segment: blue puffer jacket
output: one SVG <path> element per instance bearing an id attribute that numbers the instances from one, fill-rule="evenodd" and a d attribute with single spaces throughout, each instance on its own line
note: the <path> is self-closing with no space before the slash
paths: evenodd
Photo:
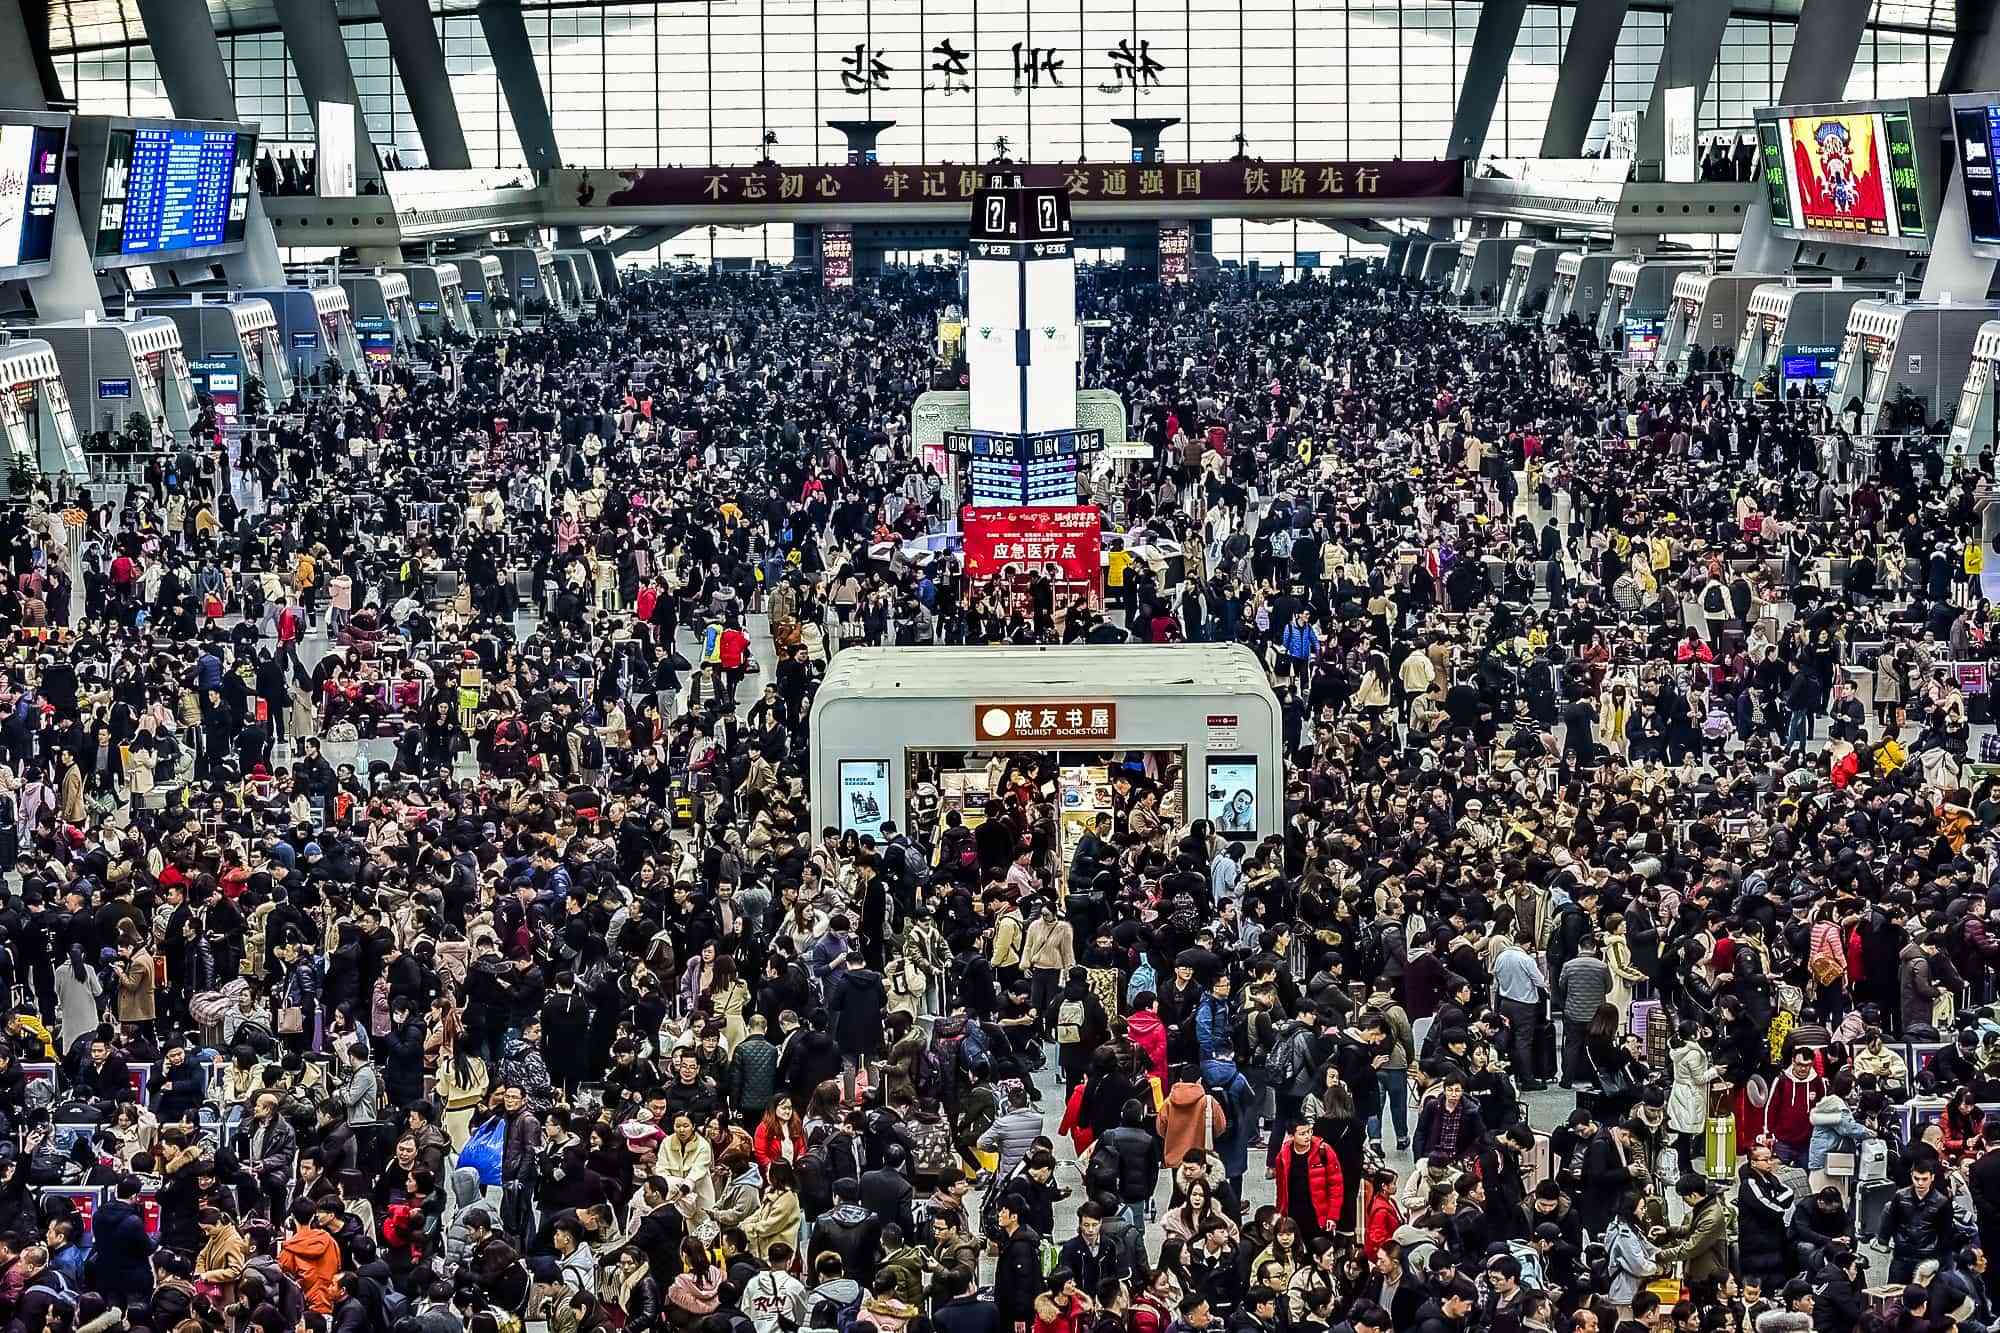
<path id="1" fill-rule="evenodd" d="M 1203 1083 L 1219 1100 L 1227 1121 L 1227 1130 L 1216 1138 L 1215 1149 L 1223 1164 L 1225 1175 L 1233 1180 L 1245 1175 L 1248 1165 L 1249 1146 L 1257 1130 L 1259 1118 L 1255 1113 L 1255 1093 L 1232 1059 L 1205 1058 L 1202 1063 Z"/>

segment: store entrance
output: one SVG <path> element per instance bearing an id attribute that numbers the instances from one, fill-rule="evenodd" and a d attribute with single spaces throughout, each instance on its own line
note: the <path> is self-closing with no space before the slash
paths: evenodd
<path id="1" fill-rule="evenodd" d="M 907 750 L 904 789 L 909 795 L 908 825 L 935 835 L 949 811 L 957 811 L 966 827 L 976 829 L 986 821 L 992 801 L 999 800 L 1024 813 L 1031 827 L 1041 820 L 1053 818 L 1057 827 L 1057 874 L 1065 873 L 1076 845 L 1099 813 L 1113 817 L 1114 835 L 1123 835 L 1131 809 L 1150 792 L 1161 820 L 1170 827 L 1182 822 L 1186 799 L 1186 750 L 1087 750 L 1014 748 L 970 751 Z M 1121 796 L 1121 777 L 1130 784 Z"/>

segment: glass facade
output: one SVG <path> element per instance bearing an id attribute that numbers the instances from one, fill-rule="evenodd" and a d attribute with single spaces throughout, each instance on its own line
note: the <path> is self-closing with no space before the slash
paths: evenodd
<path id="1" fill-rule="evenodd" d="M 565 163 L 593 167 L 754 162 L 768 130 L 781 162 L 840 161 L 845 143 L 828 119 L 893 119 L 879 146 L 888 161 L 973 161 L 988 156 L 1003 137 L 1014 154 L 1043 161 L 1123 158 L 1130 144 L 1113 116 L 1179 117 L 1164 141 L 1169 157 L 1215 159 L 1239 151 L 1277 158 L 1428 158 L 1443 154 L 1479 17 L 1477 0 L 667 0 L 641 4 L 526 3 L 525 19 Z M 170 114 L 135 12 L 125 0 L 72 0 L 71 48 L 57 54 L 58 69 L 84 110 Z M 1575 9 L 1572 4 L 1530 3 L 1501 91 L 1484 153 L 1503 156 L 1537 155 Z M 1934 89 L 1950 46 L 1947 17 L 1911 0 L 1878 0 L 1846 93 L 1851 97 L 1910 95 Z M 311 117 L 278 33 L 249 10 L 217 16 L 234 26 L 220 38 L 242 113 L 271 141 L 310 141 Z M 1748 126 L 1754 108 L 1777 100 L 1795 27 L 1788 17 L 1742 16 L 1731 19 L 1699 117 L 1704 134 Z M 523 158 L 477 17 L 452 3 L 435 19 L 474 166 L 520 166 Z M 376 146 L 420 163 L 424 154 L 378 20 L 355 16 L 343 31 Z M 1614 111 L 1644 109 L 1660 64 L 1668 18 L 1664 5 L 1634 5 L 1625 21 L 1589 138 L 1601 143 Z M 1357 244 L 1319 224 L 1216 224 L 1217 256 L 1289 262 L 1300 249 L 1337 257 Z M 667 253 L 785 258 L 792 252 L 789 226 L 683 235 Z"/>

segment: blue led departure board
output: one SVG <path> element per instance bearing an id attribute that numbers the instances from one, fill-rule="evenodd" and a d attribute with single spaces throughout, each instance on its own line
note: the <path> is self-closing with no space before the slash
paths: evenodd
<path id="1" fill-rule="evenodd" d="M 115 127 L 108 134 L 95 253 L 102 259 L 186 253 L 239 243 L 243 238 L 256 136 L 230 129 L 141 124 L 131 128 Z"/>
<path id="2" fill-rule="evenodd" d="M 236 136 L 233 132 L 143 129 L 135 132 L 120 253 L 141 254 L 222 244 L 228 224 L 232 174 L 236 155 Z"/>

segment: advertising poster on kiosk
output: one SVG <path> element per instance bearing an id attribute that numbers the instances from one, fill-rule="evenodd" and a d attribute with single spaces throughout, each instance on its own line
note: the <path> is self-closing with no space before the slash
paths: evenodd
<path id="1" fill-rule="evenodd" d="M 1216 833 L 1224 837 L 1253 838 L 1257 828 L 1257 761 L 1253 758 L 1212 756 L 1206 761 L 1205 814 Z"/>
<path id="2" fill-rule="evenodd" d="M 1054 586 L 1058 608 L 1080 595 L 1093 610 L 1102 608 L 1101 548 L 1102 526 L 1100 510 L 1093 506 L 1069 507 L 966 507 L 960 515 L 964 534 L 964 567 L 968 583 L 975 585 L 996 577 L 1017 581 L 1016 594 L 1024 595 L 1027 578 L 1038 569 Z"/>
<path id="3" fill-rule="evenodd" d="M 1788 121 L 1801 225 L 1819 230 L 1856 232 L 1872 236 L 1892 236 L 1888 202 L 1886 145 L 1879 114 L 1860 114 L 1800 116 Z"/>
<path id="4" fill-rule="evenodd" d="M 841 831 L 879 838 L 883 823 L 889 819 L 890 789 L 889 761 L 841 761 L 839 772 Z"/>

